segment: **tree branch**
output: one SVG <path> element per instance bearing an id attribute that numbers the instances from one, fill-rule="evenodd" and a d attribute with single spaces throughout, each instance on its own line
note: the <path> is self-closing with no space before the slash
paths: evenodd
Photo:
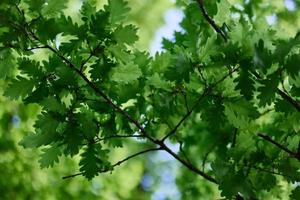
<path id="1" fill-rule="evenodd" d="M 93 50 L 92 49 L 89 56 L 86 60 L 82 61 L 82 62 L 80 66 L 80 71 L 82 72 L 84 67 L 89 60 L 93 57 L 100 46 L 100 42 Z"/>
<path id="2" fill-rule="evenodd" d="M 278 88 L 277 91 L 278 94 L 292 106 L 299 112 L 300 112 L 300 107 L 299 103 L 290 96 L 283 91 Z"/>
<path id="3" fill-rule="evenodd" d="M 191 108 L 183 117 L 171 131 L 161 139 L 162 143 L 164 141 L 171 136 L 176 133 L 177 130 L 181 125 L 192 113 L 203 99 L 211 93 L 216 86 L 222 82 L 228 77 L 240 68 L 238 67 L 237 67 L 234 69 L 226 75 L 219 80 L 217 81 L 209 87 L 205 89 L 203 93 L 200 95 Z"/>
<path id="4" fill-rule="evenodd" d="M 159 148 L 153 148 L 144 150 L 129 156 L 124 159 L 119 161 L 111 166 L 111 168 L 100 171 L 99 173 L 104 173 L 110 171 L 115 167 L 118 166 L 127 161 L 142 154 L 144 154 L 150 152 L 156 151 L 163 150 L 160 146 Z M 62 179 L 66 179 L 71 178 L 82 175 L 84 173 L 80 172 L 75 174 L 62 177 Z"/>
<path id="5" fill-rule="evenodd" d="M 298 156 L 298 154 L 294 152 L 293 152 L 277 142 L 270 137 L 270 136 L 262 134 L 263 133 L 258 133 L 258 136 L 267 141 L 271 143 L 280 149 L 287 153 L 291 156 L 295 158 L 299 161 L 300 161 L 300 156 Z"/>
<path id="6" fill-rule="evenodd" d="M 204 3 L 204 0 L 197 0 L 197 2 L 200 8 L 202 14 L 206 20 L 213 28 L 217 33 L 221 35 L 221 36 L 225 41 L 226 43 L 228 39 L 226 33 L 223 33 L 225 32 L 221 30 L 221 29 L 209 15 L 206 10 Z"/>
<path id="7" fill-rule="evenodd" d="M 274 171 L 274 170 L 267 169 L 255 166 L 256 165 L 247 165 L 244 167 L 248 167 L 256 170 L 259 171 L 275 175 L 277 175 L 293 179 L 296 177 L 289 176 L 289 175 Z"/>

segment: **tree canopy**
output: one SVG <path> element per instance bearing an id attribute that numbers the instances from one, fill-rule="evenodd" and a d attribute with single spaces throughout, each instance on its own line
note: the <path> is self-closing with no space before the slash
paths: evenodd
<path id="1" fill-rule="evenodd" d="M 8 130 L 8 121 L 12 118 L 14 124 L 30 121 L 22 127 L 27 133 L 19 143 L 23 148 L 40 149 L 39 165 L 42 169 L 59 165 L 68 165 L 62 158 L 72 158 L 68 162 L 78 161 L 76 169 L 63 170 L 60 175 L 75 182 L 79 175 L 91 180 L 106 173 L 117 178 L 124 164 L 136 161 L 137 157 L 145 157 L 149 161 L 156 152 L 165 152 L 181 165 L 174 175 L 181 199 L 214 199 L 218 198 L 233 199 L 300 199 L 300 112 L 300 36 L 299 32 L 300 20 L 299 1 L 289 1 L 290 7 L 283 1 L 260 0 L 256 1 L 230 0 L 209 1 L 199 0 L 177 0 L 177 6 L 184 11 L 184 18 L 181 23 L 182 31 L 175 32 L 173 40 L 163 39 L 163 51 L 152 56 L 145 50 L 148 40 L 141 38 L 146 34 L 137 34 L 139 22 L 130 15 L 132 4 L 122 0 L 95 1 L 87 0 L 78 4 L 72 16 L 67 12 L 69 1 L 47 0 L 1 0 L 0 5 L 0 76 L 5 98 L 17 101 L 6 104 L 12 106 L 17 103 L 24 112 L 24 116 L 3 111 L 1 124 L 3 133 Z M 146 171 L 152 171 L 145 164 L 143 169 L 127 170 L 122 181 L 137 179 Z M 145 8 L 136 19 L 151 20 Z M 6 140 L 0 147 L 7 148 L 11 145 Z M 134 198 L 128 194 L 118 198 Z M 147 193 L 136 189 L 135 194 Z M 176 152 L 174 145 L 180 146 Z M 141 199 L 151 198 L 145 195 Z"/>

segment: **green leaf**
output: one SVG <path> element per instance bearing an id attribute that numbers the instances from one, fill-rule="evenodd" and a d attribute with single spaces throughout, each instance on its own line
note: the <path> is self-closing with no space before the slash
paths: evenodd
<path id="1" fill-rule="evenodd" d="M 6 89 L 5 93 L 5 97 L 6 96 L 14 100 L 16 100 L 20 97 L 23 98 L 27 96 L 31 93 L 33 89 L 35 84 L 35 80 L 33 79 L 27 79 L 23 77 L 19 76 L 18 75 L 17 79 L 14 79 Z"/>
<path id="2" fill-rule="evenodd" d="M 279 82 L 279 80 L 276 73 L 270 76 L 266 79 L 261 81 L 262 87 L 261 85 L 258 89 L 259 93 L 258 98 L 260 101 L 260 105 L 263 106 L 269 105 L 274 101 L 276 96 L 276 92 Z"/>
<path id="3" fill-rule="evenodd" d="M 153 86 L 158 89 L 162 89 L 167 91 L 171 91 L 172 90 L 171 87 L 175 85 L 173 84 L 169 81 L 164 80 L 158 73 L 153 73 L 155 74 L 150 77 L 146 79 L 148 79 L 147 82 L 149 85 Z"/>
<path id="4" fill-rule="evenodd" d="M 113 34 L 117 42 L 121 43 L 125 43 L 129 45 L 132 44 L 138 40 L 137 32 L 137 28 L 132 25 L 120 26 L 122 25 L 118 26 L 116 30 L 115 30 Z"/>
<path id="5" fill-rule="evenodd" d="M 112 45 L 107 48 L 113 55 L 114 56 L 120 61 L 127 64 L 128 63 L 133 61 L 134 59 L 134 55 L 130 54 L 131 53 L 127 51 L 125 45 L 123 45 L 119 43 L 119 44 L 116 45 Z"/>
<path id="6" fill-rule="evenodd" d="M 77 122 L 72 122 L 67 124 L 65 129 L 62 131 L 64 136 L 64 142 L 66 146 L 64 152 L 67 155 L 73 156 L 78 154 L 81 147 L 82 147 L 83 143 L 83 139 L 84 139 L 83 135 L 82 130 L 76 123 Z M 87 131 L 86 129 L 85 131 Z"/>
<path id="7" fill-rule="evenodd" d="M 54 164 L 59 162 L 59 156 L 63 155 L 62 154 L 59 147 L 57 146 L 53 146 L 49 148 L 44 148 L 42 151 L 44 152 L 41 154 L 41 158 L 39 159 L 40 167 L 43 168 L 53 167 Z"/>
<path id="8" fill-rule="evenodd" d="M 263 71 L 267 71 L 268 68 L 270 68 L 273 62 L 273 57 L 270 51 L 270 50 L 265 47 L 264 40 L 260 39 L 258 43 L 255 47 L 255 50 L 254 63 L 256 67 L 263 70 Z"/>
<path id="9" fill-rule="evenodd" d="M 240 93 L 244 96 L 246 100 L 250 100 L 253 96 L 255 89 L 254 85 L 255 83 L 252 77 L 251 76 L 251 72 L 250 74 L 249 70 L 243 70 L 243 68 L 240 72 L 239 76 L 236 78 L 234 82 L 237 82 L 236 88 L 234 89 L 239 90 L 240 90 Z"/>
<path id="10" fill-rule="evenodd" d="M 230 102 L 226 102 L 224 106 L 225 106 L 224 114 L 227 116 L 229 122 L 235 127 L 239 129 L 244 129 L 248 127 L 250 122 L 257 117 L 258 117 L 258 113 L 251 103 L 243 99 L 239 99 L 241 100 L 234 100 Z"/>
<path id="11" fill-rule="evenodd" d="M 53 0 L 46 0 L 48 1 L 44 4 L 43 5 L 42 10 L 42 14 L 45 16 L 50 17 L 54 17 L 61 13 L 62 13 L 63 9 L 65 9 L 68 2 L 69 1 Z"/>
<path id="12" fill-rule="evenodd" d="M 44 4 L 45 4 L 46 0 L 33 0 L 35 1 L 29 0 L 25 0 L 25 1 L 29 6 L 30 10 L 37 12 L 40 11 Z"/>
<path id="13" fill-rule="evenodd" d="M 231 6 L 229 2 L 226 0 L 221 0 L 217 5 L 217 7 L 218 11 L 216 16 L 214 16 L 214 19 L 217 24 L 222 24 L 226 22 L 227 22 L 230 17 L 230 10 Z"/>
<path id="14" fill-rule="evenodd" d="M 181 83 L 184 81 L 187 83 L 189 82 L 191 73 L 192 73 L 194 69 L 192 68 L 194 67 L 191 61 L 191 55 L 184 51 L 184 48 L 177 46 L 175 46 L 174 51 L 175 55 L 173 56 L 171 61 L 172 63 L 164 74 L 164 75 L 166 79 L 171 81 L 175 81 L 180 84 Z"/>
<path id="15" fill-rule="evenodd" d="M 87 148 L 81 155 L 81 159 L 79 165 L 81 166 L 80 169 L 80 170 L 87 179 L 90 180 L 96 176 L 102 171 L 106 169 L 108 169 L 107 160 L 106 162 L 107 156 L 107 151 L 101 150 L 100 146 L 90 145 L 89 144 Z"/>
<path id="16" fill-rule="evenodd" d="M 258 189 L 263 189 L 269 191 L 275 186 L 276 186 L 277 182 L 276 177 L 273 175 L 266 172 L 264 173 L 256 173 L 254 168 L 253 170 L 252 168 L 252 175 L 255 177 L 252 177 L 252 184 Z"/>
<path id="17" fill-rule="evenodd" d="M 24 136 L 20 142 L 19 141 L 19 145 L 23 146 L 25 148 L 31 148 L 38 147 L 37 140 L 37 134 L 31 133 L 27 134 L 29 135 Z"/>
<path id="18" fill-rule="evenodd" d="M 91 18 L 94 13 L 96 13 L 96 8 L 95 6 L 90 3 L 92 2 L 84 1 L 81 7 L 80 12 L 83 16 L 82 20 L 83 19 L 85 21 L 86 21 Z"/>
<path id="19" fill-rule="evenodd" d="M 292 113 L 296 110 L 291 106 L 291 104 L 285 100 L 279 99 L 277 101 L 276 99 L 275 106 L 275 110 L 278 112 L 282 112 L 286 114 Z"/>
<path id="20" fill-rule="evenodd" d="M 111 80 L 116 82 L 119 83 L 128 84 L 132 82 L 137 81 L 142 75 L 142 73 L 139 67 L 133 63 L 132 62 L 130 63 L 124 64 L 120 64 L 120 65 L 112 69 L 112 76 Z"/>
<path id="21" fill-rule="evenodd" d="M 101 10 L 94 15 L 93 14 L 90 23 L 90 30 L 93 34 L 98 37 L 96 38 L 99 40 L 103 39 L 108 36 L 108 33 L 107 28 L 109 24 L 108 22 L 109 18 L 109 13 L 105 12 Z"/>
<path id="22" fill-rule="evenodd" d="M 288 40 L 287 41 L 283 40 L 284 41 L 279 41 L 277 47 L 276 45 L 275 55 L 276 55 L 275 59 L 281 64 L 283 64 L 287 55 L 295 48 L 300 45 L 300 36 L 299 32 L 298 32 L 295 37 Z"/>
<path id="23" fill-rule="evenodd" d="M 288 58 L 285 65 L 287 72 L 294 80 L 295 78 L 300 76 L 300 54 L 294 54 Z"/>
<path id="24" fill-rule="evenodd" d="M 109 12 L 110 16 L 110 23 L 113 25 L 117 24 L 125 20 L 128 12 L 130 11 L 130 9 L 127 2 L 123 0 L 108 0 L 108 5 L 105 5 L 104 7 L 107 12 Z"/>
<path id="25" fill-rule="evenodd" d="M 15 69 L 14 58 L 10 50 L 6 50 L 4 51 L 0 51 L 0 78 L 6 78 L 12 76 L 13 73 Z"/>
<path id="26" fill-rule="evenodd" d="M 35 61 L 27 58 L 21 58 L 23 59 L 19 59 L 18 62 L 19 68 L 23 74 L 27 75 L 36 79 L 38 77 L 42 76 L 43 74 L 43 73 L 40 68 L 41 68 L 38 63 L 38 62 Z"/>
<path id="27" fill-rule="evenodd" d="M 298 185 L 292 192 L 290 196 L 291 199 L 294 200 L 299 200 L 300 198 L 300 188 Z"/>

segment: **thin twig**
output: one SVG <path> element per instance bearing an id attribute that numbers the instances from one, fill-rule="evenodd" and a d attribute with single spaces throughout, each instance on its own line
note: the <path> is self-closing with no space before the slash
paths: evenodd
<path id="1" fill-rule="evenodd" d="M 205 169 L 205 165 L 209 155 L 216 147 L 218 143 L 218 141 L 215 141 L 211 147 L 204 156 L 202 163 L 202 171 L 206 170 Z"/>
<path id="2" fill-rule="evenodd" d="M 197 69 L 204 84 L 204 86 L 205 88 L 209 87 L 207 86 L 207 82 L 206 78 L 205 78 L 203 73 L 201 69 L 201 65 L 200 67 L 198 64 Z"/>
<path id="3" fill-rule="evenodd" d="M 300 158 L 297 153 L 293 152 L 277 142 L 270 137 L 270 136 L 262 134 L 263 133 L 258 133 L 258 136 L 271 143 L 280 149 L 284 151 L 290 155 L 291 156 L 299 160 L 300 162 Z"/>
<path id="4" fill-rule="evenodd" d="M 179 149 L 185 159 L 190 163 L 192 163 L 190 159 L 188 157 L 183 148 L 183 142 L 178 138 L 180 137 L 175 136 L 177 137 L 175 137 L 177 141 L 179 144 Z"/>
<path id="5" fill-rule="evenodd" d="M 292 177 L 288 175 L 278 172 L 276 172 L 272 170 L 267 169 L 258 167 L 256 166 L 250 165 L 249 167 L 254 169 L 260 171 L 267 173 L 268 173 L 281 176 L 293 179 L 296 177 Z"/>
<path id="6" fill-rule="evenodd" d="M 80 71 L 82 72 L 84 67 L 95 54 L 95 53 L 98 49 L 100 47 L 100 43 L 92 50 L 91 51 L 89 57 L 81 63 L 80 67 Z"/>
<path id="7" fill-rule="evenodd" d="M 226 75 L 206 89 L 204 91 L 198 98 L 194 103 L 192 107 L 189 112 L 187 112 L 177 124 L 167 135 L 163 137 L 161 141 L 163 142 L 164 141 L 169 137 L 176 133 L 177 130 L 181 125 L 192 113 L 203 99 L 211 93 L 216 86 L 222 82 L 233 73 L 239 69 L 239 67 L 237 67 L 234 69 Z"/>
<path id="8" fill-rule="evenodd" d="M 156 151 L 163 150 L 160 146 L 159 148 L 153 148 L 144 150 L 129 156 L 122 160 L 121 160 L 114 164 L 109 168 L 103 170 L 98 173 L 104 173 L 110 171 L 112 171 L 113 168 L 120 165 L 125 162 L 129 160 L 142 154 L 144 154 L 150 152 Z M 71 178 L 78 176 L 83 175 L 83 172 L 82 172 L 62 177 L 62 179 L 66 179 Z"/>

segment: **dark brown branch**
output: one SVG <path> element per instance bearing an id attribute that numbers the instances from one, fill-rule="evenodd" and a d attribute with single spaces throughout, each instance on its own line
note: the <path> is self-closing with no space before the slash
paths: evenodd
<path id="1" fill-rule="evenodd" d="M 217 33 L 221 35 L 221 36 L 225 41 L 226 43 L 228 39 L 227 36 L 215 22 L 209 15 L 206 10 L 204 3 L 204 0 L 197 0 L 197 2 L 200 8 L 202 14 L 206 20 L 213 28 Z"/>
<path id="2" fill-rule="evenodd" d="M 118 166 L 127 161 L 142 154 L 144 154 L 150 152 L 156 151 L 163 150 L 160 146 L 159 148 L 153 148 L 144 150 L 129 156 L 122 160 L 121 160 L 114 164 L 108 169 L 103 170 L 98 173 L 104 173 L 110 171 L 115 167 Z M 82 172 L 62 177 L 62 179 L 66 179 L 71 178 L 78 176 L 83 175 L 83 172 Z"/>
<path id="3" fill-rule="evenodd" d="M 226 75 L 219 80 L 217 81 L 209 87 L 204 90 L 204 91 L 198 98 L 195 102 L 192 107 L 183 117 L 177 124 L 167 135 L 163 137 L 161 141 L 164 141 L 171 136 L 176 133 L 177 130 L 181 125 L 192 113 L 203 99 L 211 93 L 216 86 L 222 82 L 233 73 L 239 69 L 239 67 L 237 67 L 234 69 Z"/>
<path id="4" fill-rule="evenodd" d="M 258 136 L 271 143 L 277 147 L 290 155 L 290 156 L 295 158 L 299 160 L 300 162 L 300 158 L 297 153 L 293 152 L 285 147 L 274 140 L 269 136 L 265 135 L 261 133 L 258 133 Z"/>

